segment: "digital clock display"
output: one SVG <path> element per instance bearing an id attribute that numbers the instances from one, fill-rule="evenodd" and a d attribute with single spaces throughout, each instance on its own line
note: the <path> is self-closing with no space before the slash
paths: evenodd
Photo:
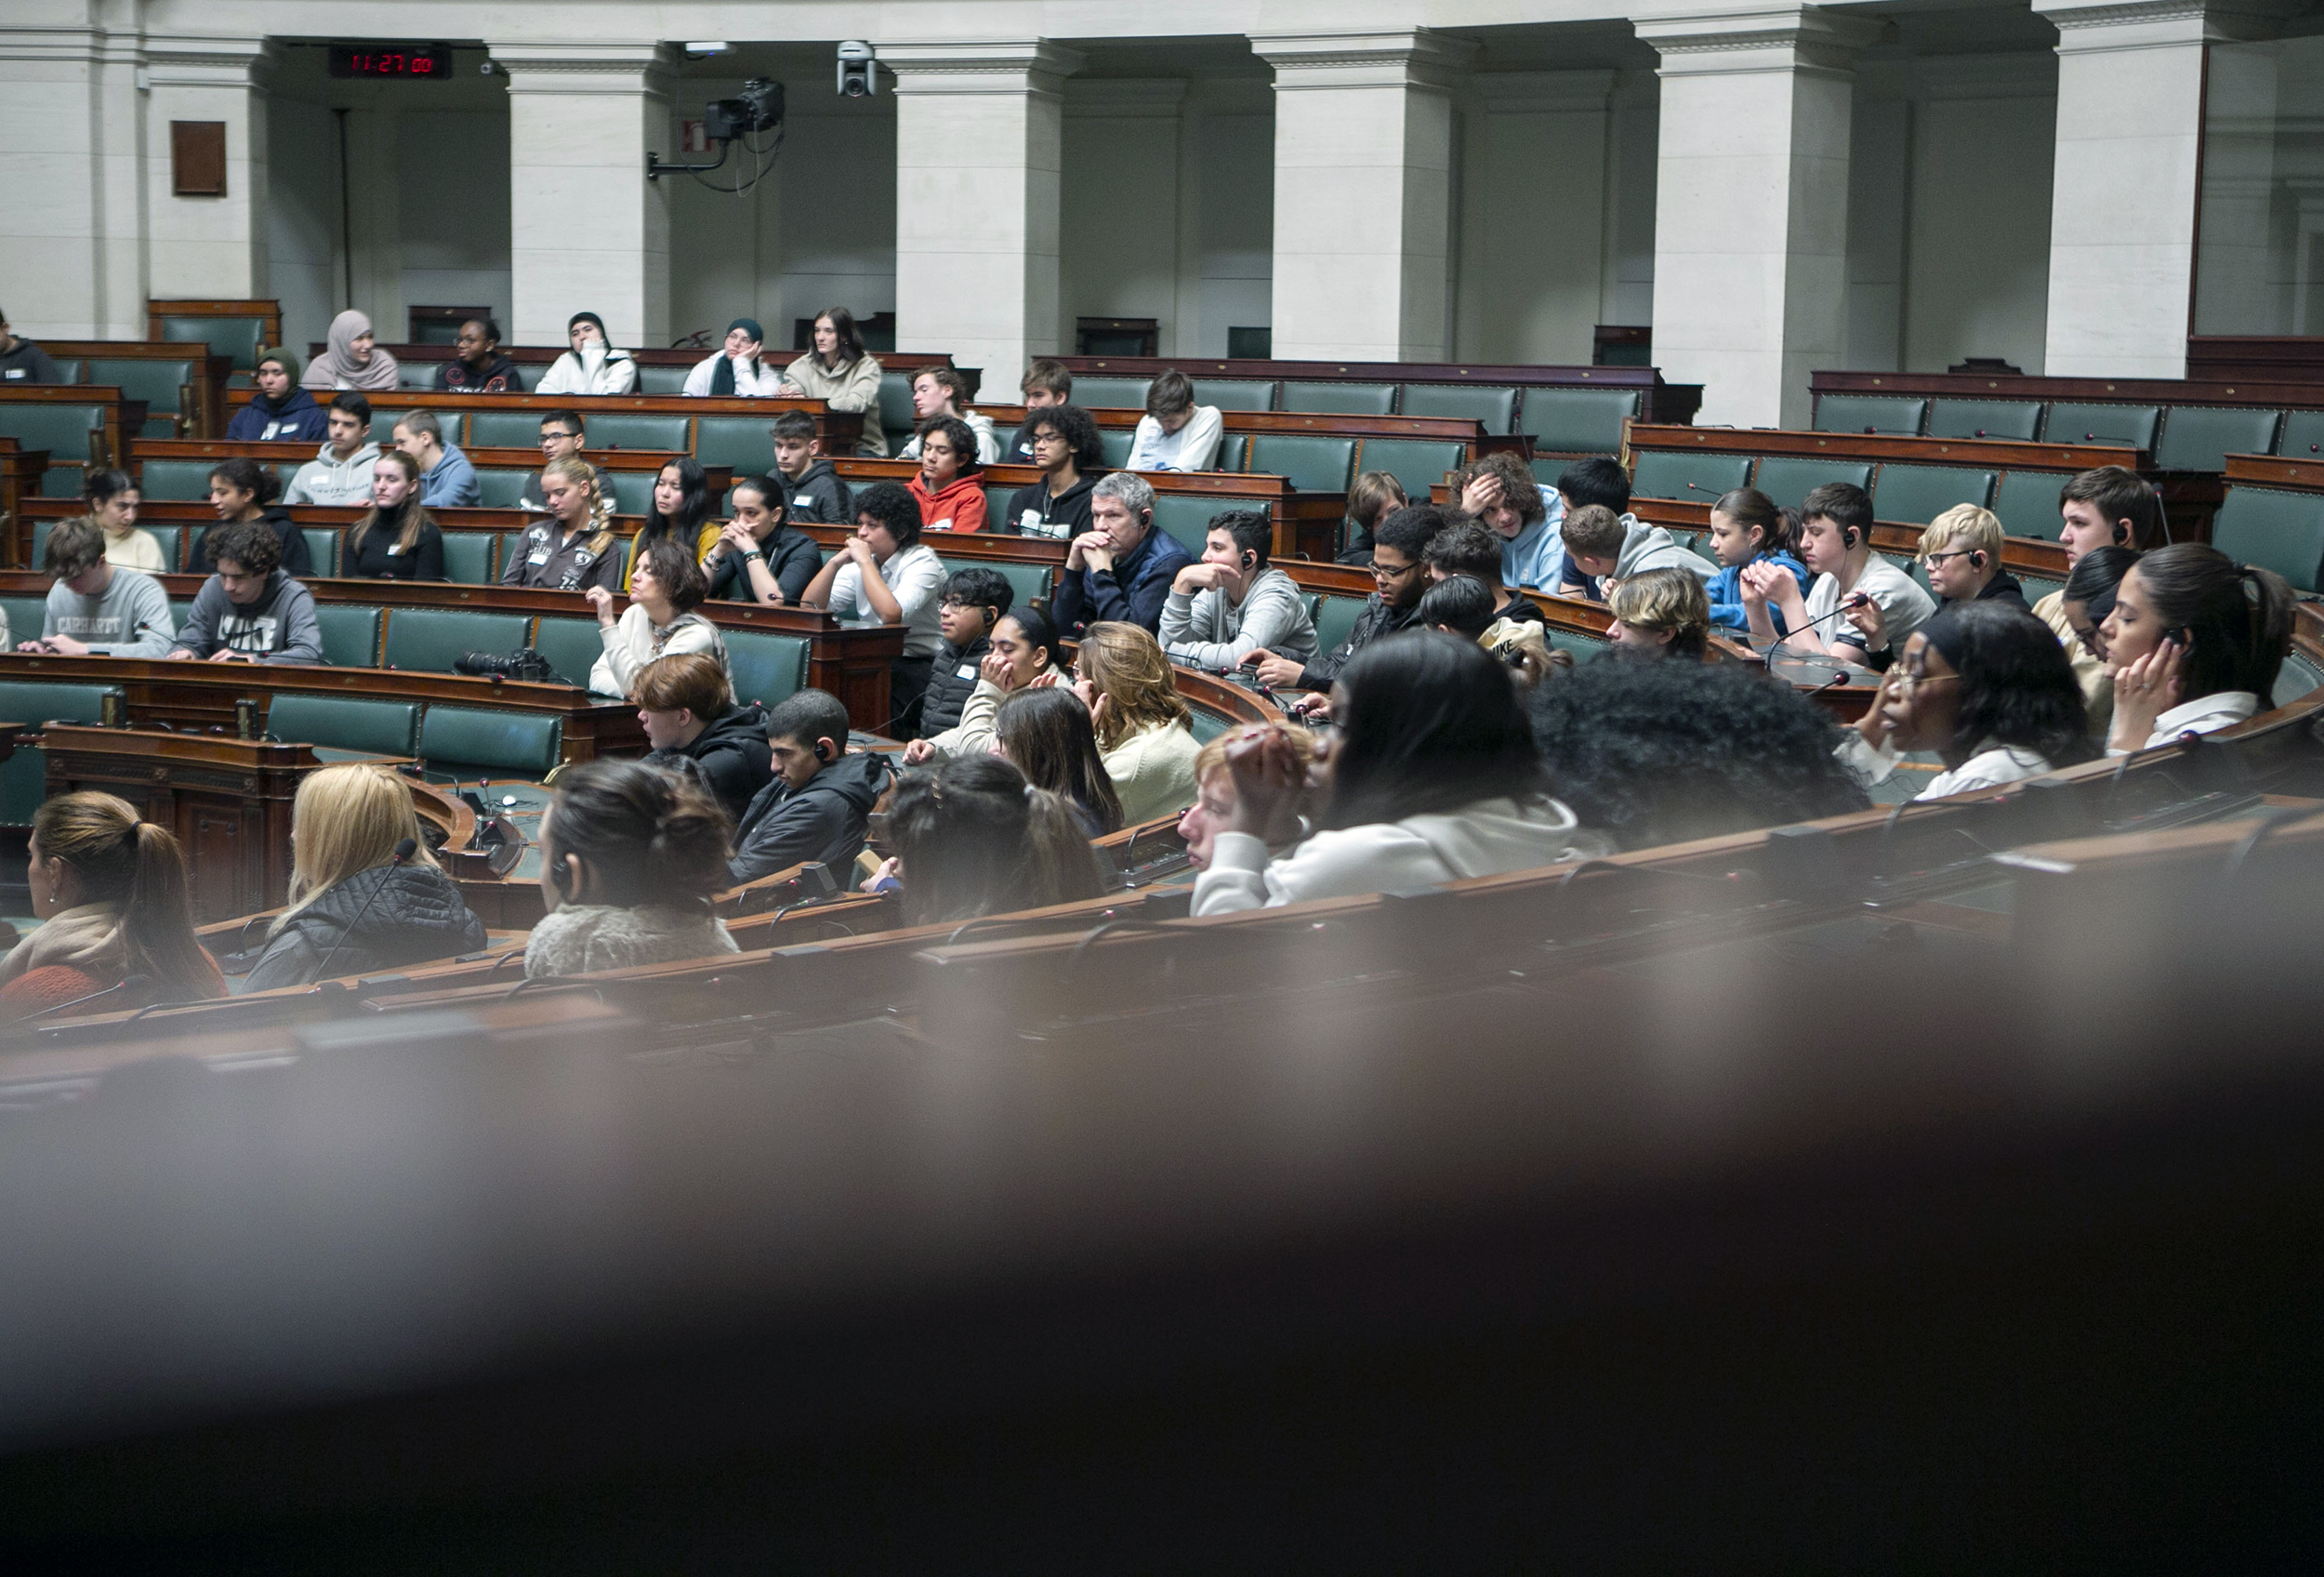
<path id="1" fill-rule="evenodd" d="M 442 45 L 359 44 L 329 46 L 328 71 L 332 77 L 351 78 L 447 79 L 452 75 L 452 51 Z"/>

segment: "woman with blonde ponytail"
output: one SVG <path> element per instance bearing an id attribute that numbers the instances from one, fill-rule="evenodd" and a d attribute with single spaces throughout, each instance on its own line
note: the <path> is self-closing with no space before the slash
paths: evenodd
<path id="1" fill-rule="evenodd" d="M 575 454 L 551 459 L 541 470 L 542 497 L 548 518 L 529 526 L 516 543 L 501 576 L 502 585 L 572 591 L 600 587 L 610 592 L 620 590 L 623 556 L 614 528 L 613 509 L 606 486 L 595 467 Z"/>
<path id="2" fill-rule="evenodd" d="M 217 998 L 227 994 L 221 974 L 194 934 L 187 873 L 178 841 L 166 829 L 140 820 L 133 805 L 109 793 L 77 792 L 50 799 L 34 814 L 27 877 L 34 913 L 44 923 L 0 961 L 0 1018 L 18 1019 L 103 991 L 111 993 L 88 1004 L 90 1013 L 119 1011 L 160 1002 Z"/>

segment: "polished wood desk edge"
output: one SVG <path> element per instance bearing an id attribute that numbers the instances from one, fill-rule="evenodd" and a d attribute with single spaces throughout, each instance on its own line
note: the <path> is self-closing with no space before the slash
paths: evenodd
<path id="1" fill-rule="evenodd" d="M 2101 443 L 2060 444 L 1992 439 L 1957 439 L 1909 435 L 1830 432 L 1810 430 L 1691 427 L 1632 422 L 1627 426 L 1625 451 L 1769 455 L 1781 457 L 1821 456 L 1850 459 L 1926 464 L 1940 460 L 1962 468 L 2076 472 L 2105 465 L 2120 465 L 2134 470 L 2151 469 L 2148 452 L 2129 446 Z"/>

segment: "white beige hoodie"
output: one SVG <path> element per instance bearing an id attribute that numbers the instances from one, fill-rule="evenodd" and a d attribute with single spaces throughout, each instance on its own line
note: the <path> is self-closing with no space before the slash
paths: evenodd
<path id="1" fill-rule="evenodd" d="M 1247 834 L 1221 831 L 1214 840 L 1210 867 L 1197 879 L 1192 910 L 1197 917 L 1322 898 L 1414 890 L 1457 880 L 1554 865 L 1587 851 L 1577 847 L 1577 819 L 1564 804 L 1547 798 L 1526 802 L 1498 797 L 1453 811 L 1315 833 L 1284 857 L 1270 862 L 1263 841 Z"/>

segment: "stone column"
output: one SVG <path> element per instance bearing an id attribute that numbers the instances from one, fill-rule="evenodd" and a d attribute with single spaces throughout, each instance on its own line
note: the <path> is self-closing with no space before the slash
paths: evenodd
<path id="1" fill-rule="evenodd" d="M 2228 6 L 2196 0 L 2148 0 L 2099 6 L 2036 0 L 2035 9 L 2057 26 L 2059 63 L 2045 370 L 2052 377 L 2184 378 L 2193 279 L 2206 43 L 2266 35 L 2265 0 Z"/>
<path id="2" fill-rule="evenodd" d="M 1080 54 L 1042 39 L 983 42 L 879 43 L 878 60 L 894 75 L 896 99 L 896 343 L 906 350 L 948 351 L 960 364 L 983 366 L 982 387 L 990 400 L 1012 400 L 1027 362 L 1065 349 L 1059 275 L 1063 83 L 1083 62 Z"/>
<path id="3" fill-rule="evenodd" d="M 250 298 L 269 296 L 265 82 L 271 61 L 267 41 L 257 37 L 148 35 L 145 50 L 151 94 L 146 109 L 146 226 L 150 294 L 164 298 Z M 173 193 L 171 126 L 178 121 L 221 122 L 225 125 L 226 173 L 224 196 L 179 196 Z"/>
<path id="4" fill-rule="evenodd" d="M 1277 358 L 1442 361 L 1449 358 L 1451 192 L 1454 176 L 1451 87 L 1480 51 L 1473 44 L 1418 29 L 1362 33 L 1257 34 L 1250 46 L 1274 68 L 1275 102 L 1273 348 Z"/>
<path id="5" fill-rule="evenodd" d="M 647 180 L 646 154 L 671 155 L 672 75 L 667 46 L 653 43 L 585 44 L 493 41 L 490 53 L 508 76 L 510 106 L 511 299 L 509 332 L 515 344 L 563 344 L 569 316 L 583 310 L 600 314 L 614 343 L 624 348 L 659 348 L 668 340 L 670 279 L 668 180 Z"/>
<path id="6" fill-rule="evenodd" d="M 0 300 L 14 328 L 31 338 L 142 338 L 144 330 L 145 94 L 137 82 L 144 65 L 141 41 L 133 33 L 110 33 L 100 28 L 0 29 L 0 145 L 16 156 L 0 161 L 0 212 L 9 216 L 0 233 Z"/>
<path id="7" fill-rule="evenodd" d="M 1632 24 L 1661 56 L 1653 356 L 1670 381 L 1705 384 L 1700 423 L 1805 428 L 1810 422 L 1809 374 L 1843 364 L 1846 325 L 1846 253 L 1853 49 L 1877 35 L 1878 24 L 1802 5 L 1667 17 Z"/>

